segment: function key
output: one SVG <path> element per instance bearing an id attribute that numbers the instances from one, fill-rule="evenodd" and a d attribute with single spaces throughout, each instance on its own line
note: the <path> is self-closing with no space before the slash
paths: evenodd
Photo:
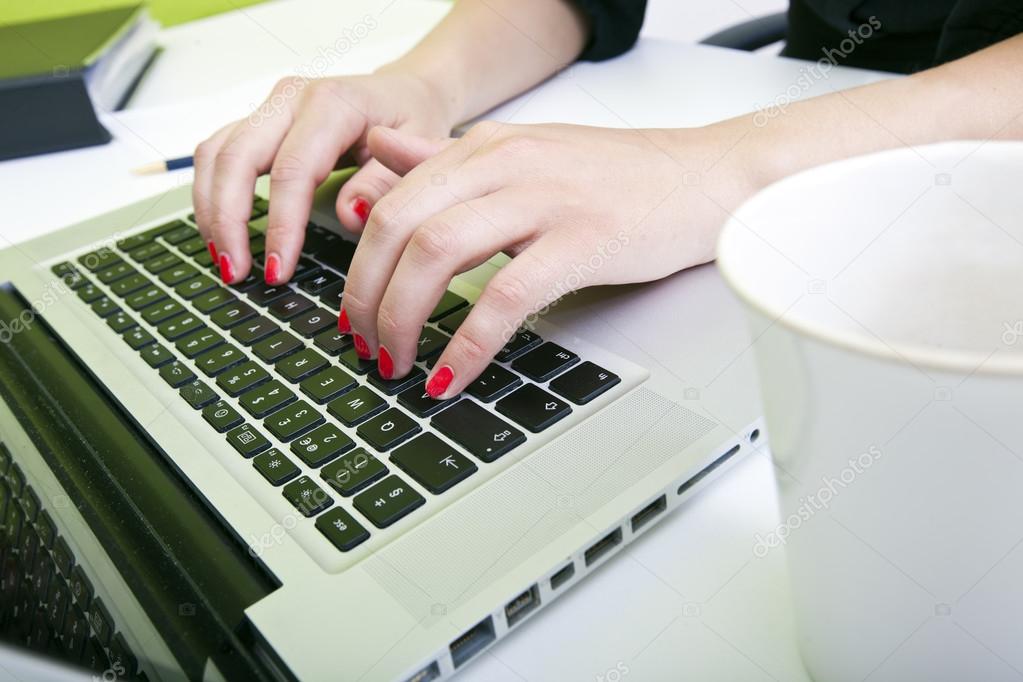
<path id="1" fill-rule="evenodd" d="M 339 419 L 347 426 L 353 426 L 384 409 L 387 404 L 385 400 L 366 386 L 358 386 L 358 387 L 331 401 L 327 406 L 329 413 Z"/>
<path id="2" fill-rule="evenodd" d="M 526 384 L 499 401 L 495 405 L 496 410 L 535 433 L 544 430 L 566 416 L 572 411 L 570 406 L 565 402 L 548 393 L 534 384 Z"/>
<path id="3" fill-rule="evenodd" d="M 289 441 L 297 437 L 324 422 L 323 416 L 305 401 L 298 401 L 281 409 L 266 419 L 263 424 L 274 436 L 283 441 Z"/>
<path id="4" fill-rule="evenodd" d="M 322 468 L 321 477 L 332 487 L 345 497 L 350 496 L 386 475 L 388 468 L 364 449 L 359 448 L 344 455 L 334 462 Z"/>
<path id="5" fill-rule="evenodd" d="M 116 243 L 117 248 L 124 251 L 130 251 L 144 245 L 151 243 L 154 237 L 142 232 L 141 234 L 134 235 L 118 240 Z"/>
<path id="6" fill-rule="evenodd" d="M 477 465 L 432 433 L 424 433 L 413 440 L 397 448 L 390 456 L 389 460 L 433 494 L 440 494 L 477 471 Z"/>
<path id="7" fill-rule="evenodd" d="M 397 476 L 391 475 L 380 482 L 354 498 L 354 506 L 377 527 L 383 528 L 391 525 L 412 511 L 425 503 L 425 499 L 407 483 Z"/>
<path id="8" fill-rule="evenodd" d="M 463 399 L 432 418 L 431 423 L 436 429 L 453 440 L 475 456 L 485 462 L 492 462 L 526 440 L 524 434 L 470 399 Z"/>
<path id="9" fill-rule="evenodd" d="M 429 322 L 435 322 L 463 307 L 468 305 L 468 301 L 462 297 L 448 290 L 446 290 L 432 312 L 430 314 L 428 318 Z"/>
<path id="10" fill-rule="evenodd" d="M 498 398 L 522 383 L 521 377 L 495 363 L 490 363 L 484 371 L 466 387 L 466 392 L 482 402 L 490 402 Z"/>
<path id="11" fill-rule="evenodd" d="M 205 407 L 202 412 L 204 419 L 218 432 L 223 433 L 241 424 L 243 420 L 242 416 L 229 404 L 222 400 L 220 400 Z"/>
<path id="12" fill-rule="evenodd" d="M 353 389 L 357 384 L 356 380 L 348 373 L 336 366 L 331 366 L 305 379 L 300 385 L 302 391 L 316 402 L 322 404 L 327 402 L 347 391 Z"/>
<path id="13" fill-rule="evenodd" d="M 619 376 L 588 361 L 584 361 L 574 368 L 564 373 L 549 384 L 549 388 L 556 393 L 579 405 L 586 404 L 621 381 Z"/>
<path id="14" fill-rule="evenodd" d="M 176 229 L 187 224 L 180 220 L 174 220 L 174 221 L 149 229 L 142 233 L 145 236 L 152 240 L 163 234 Z"/>
<path id="15" fill-rule="evenodd" d="M 85 254 L 77 259 L 85 268 L 91 272 L 97 272 L 117 264 L 123 262 L 121 258 L 111 249 L 105 247 Z"/>
<path id="16" fill-rule="evenodd" d="M 506 362 L 539 345 L 543 341 L 537 334 L 531 331 L 520 329 L 504 346 L 497 354 L 495 359 L 500 362 Z"/>
<path id="17" fill-rule="evenodd" d="M 253 466 L 271 485 L 278 486 L 290 481 L 300 474 L 300 469 L 275 447 L 260 454 L 253 458 Z"/>
<path id="18" fill-rule="evenodd" d="M 227 433 L 227 440 L 243 457 L 250 458 L 270 448 L 270 443 L 266 437 L 249 424 L 245 423 L 233 429 Z"/>
<path id="19" fill-rule="evenodd" d="M 198 236 L 198 232 L 195 228 L 183 223 L 180 226 L 166 232 L 161 235 L 164 240 L 171 244 L 179 244 L 195 237 Z"/>
<path id="20" fill-rule="evenodd" d="M 320 426 L 301 438 L 294 441 L 291 446 L 292 452 L 311 467 L 319 467 L 355 446 L 354 441 L 333 424 L 328 423 Z"/>
<path id="21" fill-rule="evenodd" d="M 361 525 L 346 511 L 340 507 L 336 507 L 320 516 L 314 523 L 318 530 L 340 551 L 349 551 L 370 537 L 369 532 Z"/>
<path id="22" fill-rule="evenodd" d="M 353 343 L 351 336 L 347 334 L 343 334 L 336 329 L 336 316 L 335 318 L 335 328 L 317 334 L 313 339 L 313 343 L 324 352 L 332 356 L 336 356 L 343 351 L 352 347 Z"/>
<path id="23" fill-rule="evenodd" d="M 359 436 L 377 450 L 382 451 L 389 450 L 421 430 L 420 425 L 413 419 L 397 408 L 389 408 L 382 413 L 359 426 L 357 432 Z"/>
<path id="24" fill-rule="evenodd" d="M 574 353 L 552 342 L 545 342 L 540 346 L 521 356 L 512 363 L 512 368 L 537 382 L 542 382 L 546 381 L 565 369 L 573 365 L 579 361 L 579 357 Z"/>
<path id="25" fill-rule="evenodd" d="M 283 496 L 301 513 L 307 517 L 311 517 L 333 505 L 333 500 L 329 494 L 315 483 L 310 477 L 303 475 L 286 485 L 283 489 Z"/>
<path id="26" fill-rule="evenodd" d="M 170 252 L 153 258 L 146 261 L 144 266 L 147 271 L 153 274 L 160 273 L 184 262 L 180 258 Z"/>
<path id="27" fill-rule="evenodd" d="M 157 257 L 166 255 L 170 252 L 162 245 L 155 242 L 135 249 L 129 253 L 130 257 L 137 262 L 141 263 Z"/>

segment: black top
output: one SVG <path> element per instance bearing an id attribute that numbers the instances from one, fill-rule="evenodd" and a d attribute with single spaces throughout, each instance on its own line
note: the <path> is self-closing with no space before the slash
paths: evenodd
<path id="1" fill-rule="evenodd" d="M 835 64 L 907 73 L 922 70 L 960 57 L 1023 32 L 1023 0 L 931 0 L 911 2 L 907 0 L 792 0 L 788 12 L 788 36 L 783 55 L 817 61 L 824 58 Z M 592 35 L 580 59 L 597 61 L 619 55 L 636 43 L 647 0 L 574 0 L 591 19 Z"/>

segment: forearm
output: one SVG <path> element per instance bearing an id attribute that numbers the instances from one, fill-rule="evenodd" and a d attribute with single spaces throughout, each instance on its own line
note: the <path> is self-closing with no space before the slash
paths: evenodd
<path id="1" fill-rule="evenodd" d="M 421 78 L 442 98 L 453 124 L 472 118 L 549 77 L 576 59 L 586 43 L 588 29 L 585 19 L 569 0 L 460 0 L 434 30 L 408 53 L 382 70 L 407 72 Z"/>

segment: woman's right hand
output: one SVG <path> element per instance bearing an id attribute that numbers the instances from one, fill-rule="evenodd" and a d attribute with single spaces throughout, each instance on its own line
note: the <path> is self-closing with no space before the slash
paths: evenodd
<path id="1" fill-rule="evenodd" d="M 362 230 L 371 208 L 400 178 L 370 157 L 366 144 L 367 134 L 374 125 L 386 126 L 428 137 L 446 137 L 455 122 L 451 100 L 420 77 L 401 71 L 382 71 L 372 75 L 310 79 L 295 77 L 281 80 L 264 103 L 252 115 L 223 127 L 195 149 L 194 208 L 199 229 L 218 262 L 222 278 L 228 283 L 242 281 L 252 267 L 247 229 L 256 178 L 269 171 L 272 197 L 266 238 L 265 279 L 274 285 L 289 280 L 299 258 L 315 189 L 336 168 L 355 164 L 362 168 L 342 186 L 335 206 L 341 224 L 355 233 Z"/>

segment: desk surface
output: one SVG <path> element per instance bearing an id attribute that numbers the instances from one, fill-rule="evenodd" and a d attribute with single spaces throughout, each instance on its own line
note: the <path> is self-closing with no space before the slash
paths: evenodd
<path id="1" fill-rule="evenodd" d="M 647 534 L 464 672 L 460 680 L 530 680 L 799 680 L 807 679 L 796 650 L 783 554 L 775 551 L 760 559 L 753 554 L 754 535 L 766 533 L 778 523 L 771 464 L 765 455 L 753 455 L 702 495 Z M 279 76 L 309 66 L 320 48 L 336 45 L 343 29 L 374 15 L 379 26 L 323 69 L 323 74 L 363 72 L 407 49 L 446 9 L 438 0 L 364 0 L 342 3 L 325 0 L 295 0 L 249 8 L 163 32 L 166 51 L 127 111 L 105 118 L 117 140 L 103 147 L 0 163 L 6 217 L 0 226 L 0 239 L 12 243 L 191 180 L 188 172 L 138 179 L 126 169 L 157 158 L 187 153 L 201 137 L 228 121 L 246 114 Z M 498 109 L 491 115 L 510 122 L 561 121 L 613 126 L 697 126 L 777 102 L 778 98 L 810 96 L 875 80 L 880 75 L 841 69 L 798 90 L 805 63 L 665 41 L 644 40 L 629 55 L 609 63 L 577 65 L 538 89 Z"/>

